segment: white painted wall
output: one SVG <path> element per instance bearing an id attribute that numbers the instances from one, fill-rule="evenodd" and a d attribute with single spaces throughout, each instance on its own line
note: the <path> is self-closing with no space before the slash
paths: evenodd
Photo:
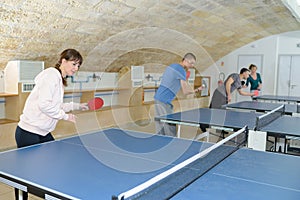
<path id="1" fill-rule="evenodd" d="M 300 31 L 297 33 L 299 34 L 298 37 L 296 35 L 286 36 L 280 36 L 278 40 L 278 54 L 282 55 L 289 54 L 287 55 L 292 55 L 296 54 L 299 55 L 300 53 L 300 47 L 297 47 L 297 43 L 298 44 L 300 45 Z"/>
<path id="2" fill-rule="evenodd" d="M 239 67 L 240 70 L 243 66 L 237 66 L 238 62 L 238 55 L 252 55 L 263 54 L 263 69 L 262 73 L 263 89 L 264 94 L 276 94 L 276 90 L 278 71 L 278 56 L 284 54 L 296 55 L 300 55 L 300 48 L 296 46 L 300 43 L 300 31 L 295 31 L 295 32 L 278 35 L 270 36 L 256 41 L 242 47 L 232 52 L 226 56 L 215 62 L 215 64 L 204 71 L 201 75 L 211 76 L 211 94 L 213 94 L 214 89 L 217 87 L 218 75 L 219 72 L 225 72 L 226 77 L 233 72 L 240 73 L 235 70 Z M 221 66 L 221 62 L 223 62 L 225 66 Z M 262 66 L 258 66 L 259 69 Z"/>
<path id="3" fill-rule="evenodd" d="M 93 77 L 94 72 L 79 71 L 74 77 L 73 80 L 76 83 L 72 83 L 71 78 L 68 79 L 68 85 L 65 89 L 66 91 L 79 90 L 95 90 L 103 88 L 113 88 L 117 87 L 117 81 L 118 73 L 97 72 L 95 72 L 96 77 L 94 80 Z"/>
<path id="4" fill-rule="evenodd" d="M 66 91 L 76 91 L 73 93 L 68 93 L 64 95 L 64 102 L 80 102 L 81 94 L 79 91 L 80 89 L 85 90 L 95 90 L 103 88 L 113 88 L 117 87 L 117 81 L 118 73 L 95 72 L 95 75 L 101 79 L 96 78 L 95 81 L 92 77 L 94 72 L 87 72 L 81 71 L 77 73 L 77 75 L 73 79 L 77 82 L 72 84 L 71 79 L 68 79 L 68 87 L 65 88 Z M 111 92 L 96 92 L 95 96 L 103 98 L 105 102 L 104 106 L 118 105 L 117 104 L 117 98 L 112 98 L 118 93 L 114 91 Z M 5 98 L 0 98 L 0 118 L 5 118 Z M 0 75 L 0 91 L 4 92 L 4 81 L 3 83 L 1 76 L 1 72 Z"/>
<path id="5" fill-rule="evenodd" d="M 238 62 L 238 55 L 252 55 L 263 54 L 263 69 L 262 73 L 263 87 L 264 94 L 275 94 L 276 90 L 278 73 L 278 55 L 300 55 L 300 47 L 297 47 L 297 44 L 300 44 L 300 31 L 293 31 L 295 32 L 286 33 L 279 35 L 270 36 L 248 44 L 234 51 L 217 61 L 211 66 L 201 73 L 200 75 L 211 77 L 211 96 L 214 90 L 217 86 L 217 82 L 219 78 L 219 73 L 221 72 L 225 73 L 225 79 L 230 74 L 234 72 L 239 73 L 235 70 L 244 66 L 237 66 Z M 82 83 L 82 89 L 98 89 L 107 87 L 111 88 L 116 87 L 117 74 L 99 72 L 95 74 L 100 76 L 102 80 L 96 80 L 94 83 L 91 78 L 87 83 Z M 69 83 L 67 90 L 77 90 L 81 87 L 79 83 L 73 84 L 68 81 Z M 94 74 L 90 72 L 80 72 L 80 77 L 77 77 L 78 79 L 87 80 L 87 77 Z M 5 112 L 4 107 L 4 100 L 3 97 L 0 101 L 0 118 L 3 117 Z M 153 86 L 154 82 L 150 81 L 144 80 L 144 85 Z M 153 92 L 146 95 L 146 101 L 152 100 Z M 3 82 L 1 77 L 0 80 L 0 92 L 3 91 Z M 153 73 L 151 75 L 157 79 L 162 75 Z M 223 61 L 224 65 L 220 66 Z M 68 100 L 67 96 L 65 100 Z M 112 102 L 114 105 L 116 102 Z"/>
<path id="6" fill-rule="evenodd" d="M 5 92 L 4 81 L 4 71 L 0 71 L 0 93 L 4 93 Z"/>

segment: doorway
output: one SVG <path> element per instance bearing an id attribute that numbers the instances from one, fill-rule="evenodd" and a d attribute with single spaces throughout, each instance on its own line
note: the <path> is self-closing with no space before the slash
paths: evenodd
<path id="1" fill-rule="evenodd" d="M 300 72 L 300 55 L 280 55 L 279 57 L 277 87 L 277 95 L 290 96 L 300 96 L 300 80 L 299 76 Z"/>

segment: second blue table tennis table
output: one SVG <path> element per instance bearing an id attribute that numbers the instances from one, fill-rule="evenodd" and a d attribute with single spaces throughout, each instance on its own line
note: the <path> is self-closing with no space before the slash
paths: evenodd
<path id="1" fill-rule="evenodd" d="M 195 109 L 169 114 L 168 115 L 155 117 L 155 120 L 158 120 L 164 123 L 176 124 L 179 126 L 178 131 L 178 136 L 180 133 L 180 126 L 183 125 L 200 127 L 202 125 L 206 125 L 216 129 L 231 131 L 235 131 L 247 125 L 251 131 L 256 129 L 257 118 L 263 114 L 252 112 L 247 112 L 232 110 L 220 109 L 198 108 L 200 109 Z M 298 139 L 300 136 L 300 130 L 299 126 L 300 122 L 300 117 L 294 117 L 286 115 L 283 115 L 271 122 L 267 126 L 260 128 L 259 132 L 260 131 L 266 132 L 270 136 L 275 137 L 275 151 L 277 138 L 284 138 L 284 152 L 286 152 L 287 146 L 287 139 Z"/>
<path id="2" fill-rule="evenodd" d="M 156 120 L 166 123 L 181 125 L 195 126 L 199 126 L 200 124 L 213 126 L 217 128 L 218 127 L 223 130 L 235 131 L 247 125 L 251 131 L 255 128 L 256 121 L 256 117 L 262 114 L 251 112 L 242 112 L 230 110 L 223 109 L 197 108 L 198 109 L 186 110 L 188 111 L 178 112 L 174 113 L 163 116 L 159 116 L 155 117 L 155 121 Z"/>
<path id="3" fill-rule="evenodd" d="M 166 183 L 164 187 L 157 187 L 155 192 L 134 198 L 130 196 L 124 198 L 123 194 L 177 165 L 198 154 L 205 151 L 213 146 L 213 144 L 202 142 L 119 129 L 111 128 L 68 138 L 8 151 L 0 153 L 0 181 L 6 184 L 49 200 L 58 199 L 86 200 L 93 199 L 148 199 L 252 199 L 284 199 L 300 199 L 300 182 L 299 175 L 300 157 L 281 154 L 275 154 L 268 152 L 260 152 L 242 148 L 225 157 L 215 166 L 196 179 L 190 184 L 186 185 L 171 195 L 168 190 L 182 180 L 180 176 L 186 176 L 181 174 L 169 180 L 170 184 Z M 200 168 L 218 157 L 219 153 L 222 153 L 229 148 L 225 145 L 215 154 L 209 153 L 197 161 L 199 167 L 185 167 L 185 172 L 199 172 Z"/>

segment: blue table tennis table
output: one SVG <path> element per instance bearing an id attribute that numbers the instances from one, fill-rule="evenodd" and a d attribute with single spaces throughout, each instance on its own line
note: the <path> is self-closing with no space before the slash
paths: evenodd
<path id="1" fill-rule="evenodd" d="M 203 125 L 209 126 L 215 129 L 218 129 L 230 131 L 236 131 L 247 125 L 250 130 L 255 130 L 256 128 L 257 117 L 261 116 L 263 114 L 252 112 L 246 112 L 234 110 L 218 109 L 200 108 L 186 111 L 169 114 L 168 115 L 155 117 L 155 119 L 165 123 L 176 124 L 178 125 L 178 137 L 180 134 L 180 126 L 182 125 L 199 127 Z M 300 122 L 300 117 L 294 117 L 287 115 L 282 115 L 282 116 L 268 124 L 267 126 L 261 128 L 259 131 L 266 132 L 268 136 L 271 136 L 275 138 L 275 152 L 276 150 L 276 144 L 278 138 L 284 138 L 284 153 L 286 153 L 287 145 L 287 140 L 294 139 L 299 140 L 300 134 L 300 130 L 299 126 Z"/>
<path id="2" fill-rule="evenodd" d="M 196 199 L 207 200 L 236 200 L 245 199 L 250 200 L 259 199 L 263 200 L 268 199 L 299 199 L 299 180 L 300 174 L 298 166 L 299 166 L 299 157 L 292 156 L 288 156 L 285 154 L 276 154 L 268 152 L 256 151 L 248 149 L 240 149 L 193 183 L 175 196 L 173 199 L 178 200 L 192 200 Z M 278 176 L 281 171 L 283 173 Z"/>
<path id="3" fill-rule="evenodd" d="M 191 126 L 208 125 L 224 130 L 235 131 L 242 128 L 247 125 L 250 130 L 254 130 L 256 123 L 256 117 L 262 114 L 251 112 L 241 112 L 232 110 L 220 109 L 198 108 L 200 109 L 194 109 L 181 112 L 177 112 L 163 116 L 158 116 L 154 119 L 166 123 Z"/>
<path id="4" fill-rule="evenodd" d="M 265 112 L 270 111 L 278 107 L 283 104 L 278 103 L 274 103 L 257 101 L 239 101 L 241 102 L 232 103 L 224 105 L 224 108 L 231 109 L 248 110 L 252 110 L 258 112 Z M 290 115 L 294 115 L 292 114 L 300 112 L 300 110 L 297 110 L 297 105 L 295 104 L 285 104 L 285 114 Z"/>
<path id="5" fill-rule="evenodd" d="M 291 103 L 300 103 L 300 96 L 293 96 L 277 95 L 261 95 L 259 96 L 252 96 L 253 100 L 257 100 L 272 101 L 282 102 Z"/>
<path id="6" fill-rule="evenodd" d="M 162 173 L 193 156 L 211 147 L 211 143 L 202 142 L 125 130 L 112 128 L 81 135 L 0 153 L 0 181 L 6 184 L 49 200 L 60 199 L 111 199 Z M 275 154 L 268 152 L 260 152 L 243 148 L 236 151 L 190 185 L 185 186 L 185 189 L 169 197 L 173 199 L 242 199 L 284 199 L 300 199 L 300 182 L 299 175 L 300 157 L 281 154 Z M 165 190 L 150 195 L 149 199 L 161 199 L 169 192 Z M 193 168 L 187 168 L 187 171 L 198 170 Z M 180 181 L 175 178 L 170 181 Z M 209 158 L 209 154 L 203 158 Z"/>

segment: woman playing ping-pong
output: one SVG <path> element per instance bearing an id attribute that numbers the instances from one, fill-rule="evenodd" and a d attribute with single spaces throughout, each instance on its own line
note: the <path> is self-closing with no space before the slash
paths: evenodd
<path id="1" fill-rule="evenodd" d="M 51 133 L 55 128 L 58 121 L 62 119 L 75 123 L 76 119 L 75 115 L 66 113 L 72 110 L 87 110 L 88 108 L 87 104 L 81 104 L 72 102 L 63 104 L 64 88 L 67 84 L 66 78 L 73 75 L 78 71 L 83 60 L 81 55 L 76 49 L 66 49 L 61 54 L 58 62 L 55 67 L 51 67 L 44 70 L 39 74 L 36 77 L 34 81 L 35 85 L 27 99 L 19 122 L 15 132 L 15 137 L 18 148 L 54 140 L 54 138 Z M 28 194 L 23 191 L 23 199 L 28 199 Z M 16 199 L 18 199 L 18 190 L 15 190 Z"/>

